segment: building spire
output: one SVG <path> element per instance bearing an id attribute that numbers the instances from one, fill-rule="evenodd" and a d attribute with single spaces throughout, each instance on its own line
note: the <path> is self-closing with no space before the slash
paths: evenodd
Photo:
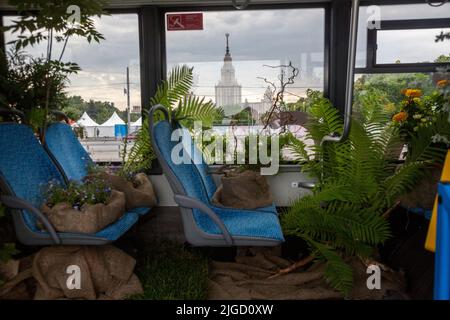
<path id="1" fill-rule="evenodd" d="M 230 34 L 228 33 L 225 34 L 226 38 L 226 52 L 225 56 L 224 61 L 231 61 L 232 59 L 230 54 L 229 43 L 229 38 Z"/>

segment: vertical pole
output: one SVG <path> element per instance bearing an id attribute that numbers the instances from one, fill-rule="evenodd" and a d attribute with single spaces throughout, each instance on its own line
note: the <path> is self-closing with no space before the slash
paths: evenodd
<path id="1" fill-rule="evenodd" d="M 357 34 L 358 30 L 359 10 L 360 0 L 352 0 L 352 3 L 350 19 L 350 29 L 347 56 L 346 86 L 345 91 L 344 126 L 342 135 L 337 135 L 334 133 L 323 137 L 321 143 L 328 142 L 335 142 L 339 143 L 344 141 L 347 139 L 350 132 L 352 113 L 353 102 L 355 65 L 356 57 Z"/>
<path id="2" fill-rule="evenodd" d="M 438 200 L 437 223 L 436 248 L 435 257 L 434 293 L 434 300 L 450 300 L 450 225 L 449 208 L 450 194 L 449 190 L 450 186 L 447 182 L 441 182 L 438 186 Z"/>
<path id="3" fill-rule="evenodd" d="M 129 74 L 129 67 L 127 67 L 127 136 L 130 132 L 130 125 L 131 121 L 130 108 L 130 91 Z"/>

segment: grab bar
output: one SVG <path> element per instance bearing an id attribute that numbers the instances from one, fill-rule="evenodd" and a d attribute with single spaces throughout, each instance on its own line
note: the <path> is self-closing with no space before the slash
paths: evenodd
<path id="1" fill-rule="evenodd" d="M 354 73 L 356 57 L 357 39 L 360 0 L 352 0 L 351 18 L 350 25 L 349 45 L 347 66 L 346 87 L 344 117 L 344 126 L 342 134 L 332 133 L 323 137 L 320 143 L 321 147 L 324 143 L 329 142 L 341 143 L 347 139 L 349 135 L 351 127 L 351 122 L 353 101 L 354 85 Z M 316 184 L 309 182 L 299 182 L 297 187 L 307 189 L 313 189 Z"/>
<path id="2" fill-rule="evenodd" d="M 345 106 L 344 117 L 344 127 L 343 132 L 340 136 L 335 133 L 328 135 L 324 136 L 321 142 L 321 145 L 326 142 L 335 142 L 339 143 L 345 141 L 348 137 L 351 127 L 352 107 L 353 103 L 354 83 L 354 74 L 356 55 L 357 41 L 357 37 L 359 13 L 359 6 L 360 0 L 352 0 L 352 5 L 350 26 L 349 49 L 348 54 L 346 84 Z"/>

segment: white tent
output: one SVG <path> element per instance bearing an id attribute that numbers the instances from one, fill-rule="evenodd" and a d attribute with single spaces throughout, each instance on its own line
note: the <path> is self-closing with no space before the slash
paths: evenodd
<path id="1" fill-rule="evenodd" d="M 131 126 L 135 126 L 137 127 L 142 126 L 142 117 L 139 118 L 139 119 L 134 122 L 131 123 Z"/>
<path id="2" fill-rule="evenodd" d="M 133 121 L 130 125 L 130 133 L 134 132 L 138 130 L 139 130 L 140 127 L 142 127 L 142 117 L 139 118 L 139 119 L 134 122 Z"/>
<path id="3" fill-rule="evenodd" d="M 125 125 L 125 122 L 120 118 L 116 112 L 114 112 L 112 116 L 99 127 L 99 137 L 114 137 L 115 135 L 115 126 L 118 125 Z"/>
<path id="4" fill-rule="evenodd" d="M 96 135 L 96 128 L 100 126 L 86 113 L 88 112 L 84 112 L 83 114 L 77 122 L 76 122 L 78 126 L 82 127 L 85 129 L 87 137 L 95 137 Z"/>
<path id="5" fill-rule="evenodd" d="M 78 125 L 87 127 L 91 127 L 100 126 L 86 113 L 88 112 L 84 112 L 83 114 L 77 122 Z"/>
<path id="6" fill-rule="evenodd" d="M 112 116 L 105 122 L 100 126 L 104 127 L 113 126 L 113 127 L 118 124 L 125 124 L 125 122 L 120 118 L 116 112 L 114 112 Z"/>

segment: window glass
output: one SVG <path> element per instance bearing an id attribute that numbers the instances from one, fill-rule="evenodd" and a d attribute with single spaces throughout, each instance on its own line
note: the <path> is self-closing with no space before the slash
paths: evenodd
<path id="1" fill-rule="evenodd" d="M 109 16 L 95 17 L 94 21 L 97 29 L 106 38 L 99 43 L 94 42 L 88 43 L 86 39 L 77 37 L 70 38 L 61 61 L 77 63 L 82 70 L 70 76 L 70 82 L 65 90 L 65 100 L 62 109 L 75 122 L 74 126 L 80 126 L 84 128 L 84 134 L 80 136 L 82 143 L 89 152 L 94 160 L 108 162 L 121 161 L 122 140 L 126 133 L 123 129 L 123 125 L 127 122 L 127 95 L 125 89 L 127 85 L 127 66 L 129 70 L 131 122 L 129 135 L 139 128 L 141 114 L 138 19 L 137 14 L 114 14 Z M 44 57 L 46 50 L 46 42 L 38 45 L 25 47 L 25 54 L 35 57 Z M 53 59 L 58 59 L 63 45 L 55 42 L 53 52 Z M 4 37 L 6 42 L 14 40 L 18 34 L 7 32 Z M 14 17 L 6 16 L 3 21 L 4 26 L 10 25 Z M 11 51 L 13 46 L 7 44 L 7 50 Z"/>
<path id="2" fill-rule="evenodd" d="M 261 132 L 267 123 L 266 119 L 280 85 L 280 79 L 286 80 L 292 73 L 292 69 L 284 66 L 291 64 L 299 70 L 299 74 L 284 92 L 284 108 L 286 112 L 296 111 L 301 113 L 301 99 L 306 97 L 308 89 L 323 91 L 324 83 L 325 12 L 324 8 L 310 8 L 304 9 L 253 10 L 209 12 L 203 12 L 203 30 L 169 31 L 166 25 L 166 38 L 167 68 L 169 72 L 173 66 L 186 64 L 194 68 L 194 80 L 193 93 L 211 100 L 219 107 L 224 109 L 225 116 L 212 127 L 217 135 L 231 134 L 235 137 L 242 137 Z M 305 116 L 293 114 L 289 123 L 275 120 L 266 128 L 270 133 L 291 132 L 308 144 L 314 143 L 304 138 L 307 132 L 297 121 L 297 117 L 304 120 Z M 291 158 L 288 150 L 283 150 L 282 156 L 286 161 Z M 271 84 L 275 84 L 277 89 L 270 91 Z"/>
<path id="3" fill-rule="evenodd" d="M 381 20 L 400 20 L 423 19 L 429 19 L 446 18 L 450 17 L 450 2 L 439 7 L 433 7 L 427 4 L 392 5 L 374 6 L 362 6 L 360 9 L 360 15 L 358 33 L 357 55 L 356 66 L 362 68 L 366 66 L 367 32 L 367 25 L 368 21 L 373 21 L 374 13 L 379 12 L 379 16 Z M 403 38 L 397 38 L 397 43 L 391 48 L 387 47 L 384 51 L 384 55 L 379 54 L 379 61 L 383 61 L 388 60 L 394 56 L 400 57 L 400 49 L 414 47 L 414 50 L 410 50 L 416 55 L 414 60 L 421 61 L 425 61 L 430 59 L 430 52 L 435 45 L 434 40 L 436 35 L 440 34 L 441 29 L 435 34 L 431 41 L 426 42 L 430 34 L 426 31 L 415 30 L 417 37 L 410 33 L 411 37 L 408 42 Z M 403 59 L 399 59 L 403 62 L 407 62 Z M 437 53 L 435 57 L 440 56 Z"/>
<path id="4" fill-rule="evenodd" d="M 285 101 L 294 103 L 301 97 L 305 96 L 307 89 L 323 90 L 324 82 L 324 9 L 283 9 L 281 10 L 259 10 L 203 12 L 203 30 L 187 31 L 166 31 L 167 65 L 169 71 L 173 66 L 184 64 L 194 67 L 194 94 L 206 97 L 224 108 L 227 116 L 235 115 L 248 106 L 253 110 L 254 117 L 247 122 L 259 123 L 262 114 L 270 108 L 270 101 L 267 97 L 266 92 L 268 85 L 262 78 L 278 84 L 283 69 L 276 66 L 285 65 L 290 62 L 301 71 L 293 85 L 289 86 L 285 95 Z M 229 47 L 227 52 L 226 34 L 228 34 Z"/>
<path id="5" fill-rule="evenodd" d="M 402 63 L 427 63 L 438 62 L 444 60 L 446 55 L 450 60 L 450 41 L 445 41 L 435 42 L 436 36 L 442 32 L 446 33 L 450 32 L 450 28 L 444 29 L 427 29 L 405 30 L 381 30 L 377 32 L 377 64 Z"/>

